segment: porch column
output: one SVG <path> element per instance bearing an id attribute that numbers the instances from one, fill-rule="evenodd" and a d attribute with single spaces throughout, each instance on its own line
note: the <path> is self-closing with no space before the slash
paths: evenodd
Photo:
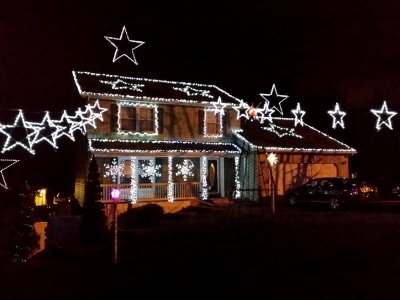
<path id="1" fill-rule="evenodd" d="M 203 156 L 204 157 L 201 157 L 200 169 L 201 187 L 201 196 L 202 200 L 207 200 L 208 198 L 208 191 L 207 172 L 207 157 Z"/>
<path id="2" fill-rule="evenodd" d="M 173 160 L 172 156 L 169 156 L 168 159 L 168 179 L 167 196 L 168 202 L 173 202 L 174 200 L 174 186 L 173 181 L 172 166 L 173 168 L 172 161 Z"/>

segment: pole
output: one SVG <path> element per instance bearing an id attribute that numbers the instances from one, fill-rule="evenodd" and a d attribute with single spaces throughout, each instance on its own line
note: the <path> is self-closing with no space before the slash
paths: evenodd
<path id="1" fill-rule="evenodd" d="M 117 263 L 118 259 L 118 233 L 117 208 L 117 203 L 115 200 L 114 205 L 114 242 L 114 250 L 113 248 L 114 256 L 114 261 L 113 259 L 114 264 Z"/>
<path id="2" fill-rule="evenodd" d="M 272 204 L 271 202 L 272 210 L 272 214 L 275 214 L 275 185 L 273 176 L 272 167 L 270 163 L 268 163 L 269 171 L 270 171 L 271 187 L 271 198 Z"/>

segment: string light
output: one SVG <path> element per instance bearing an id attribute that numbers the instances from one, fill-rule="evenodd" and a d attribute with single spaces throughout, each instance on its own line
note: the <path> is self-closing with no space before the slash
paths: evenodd
<path id="1" fill-rule="evenodd" d="M 117 103 L 118 109 L 117 115 L 118 117 L 117 126 L 117 130 L 118 134 L 125 135 L 132 135 L 147 136 L 151 136 L 158 135 L 158 130 L 159 126 L 158 121 L 158 107 L 157 105 L 147 104 L 137 103 L 133 103 L 122 101 Z M 135 131 L 131 131 L 122 129 L 121 119 L 121 113 L 122 109 L 129 106 L 137 108 L 138 107 L 142 107 L 154 110 L 153 115 L 155 120 L 154 121 L 154 131 L 150 132 Z"/>
<path id="2" fill-rule="evenodd" d="M 174 200 L 174 190 L 173 177 L 172 168 L 173 164 L 173 160 L 172 156 L 168 156 L 168 179 L 167 194 L 167 198 L 168 202 L 173 202 Z"/>
<path id="3" fill-rule="evenodd" d="M 138 92 L 143 92 L 143 90 L 144 84 L 135 84 L 126 82 L 120 79 L 118 79 L 114 81 L 110 81 L 100 80 L 101 83 L 108 84 L 112 86 L 110 87 L 114 90 L 130 90 Z"/>
<path id="4" fill-rule="evenodd" d="M 208 90 L 204 90 L 196 89 L 190 86 L 186 85 L 186 86 L 182 88 L 178 87 L 173 87 L 174 90 L 177 90 L 186 93 L 186 95 L 191 96 L 196 96 L 200 95 L 201 96 L 210 98 L 214 98 L 214 96 L 210 95 L 210 91 Z"/>
<path id="5" fill-rule="evenodd" d="M 201 176 L 202 188 L 201 192 L 201 196 L 202 200 L 207 200 L 208 198 L 208 191 L 207 172 L 207 157 L 203 156 L 201 158 L 201 171 L 202 169 Z"/>

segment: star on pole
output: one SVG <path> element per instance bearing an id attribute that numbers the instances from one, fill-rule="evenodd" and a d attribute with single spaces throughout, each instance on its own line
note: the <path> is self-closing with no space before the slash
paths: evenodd
<path id="1" fill-rule="evenodd" d="M 0 159 L 0 173 L 2 181 L 0 184 L 3 188 L 8 189 L 8 188 L 4 175 L 4 171 L 19 161 L 20 160 L 12 159 Z"/>
<path id="2" fill-rule="evenodd" d="M 297 109 L 291 110 L 291 111 L 294 116 L 295 116 L 295 122 L 294 126 L 297 126 L 299 124 L 303 126 L 304 125 L 303 118 L 306 112 L 300 108 L 300 104 L 298 101 L 296 108 Z"/>
<path id="3" fill-rule="evenodd" d="M 269 94 L 265 94 L 261 93 L 260 96 L 264 98 L 269 103 L 269 107 L 272 109 L 274 109 L 280 113 L 282 116 L 283 114 L 282 106 L 282 102 L 288 98 L 290 96 L 286 95 L 280 95 L 277 93 L 275 84 L 273 84 L 271 91 Z"/>
<path id="4" fill-rule="evenodd" d="M 114 54 L 113 59 L 113 63 L 119 59 L 124 56 L 130 60 L 136 65 L 138 65 L 136 58 L 134 54 L 134 50 L 144 44 L 144 42 L 140 41 L 130 40 L 125 26 L 124 25 L 119 38 L 105 36 L 106 40 L 109 42 L 116 48 Z M 123 54 L 119 54 L 120 51 Z M 128 52 L 130 51 L 131 53 Z"/>
<path id="5" fill-rule="evenodd" d="M 334 110 L 329 110 L 328 113 L 329 114 L 331 115 L 333 119 L 332 128 L 335 129 L 336 127 L 336 125 L 340 125 L 344 130 L 344 121 L 343 119 L 346 114 L 346 113 L 340 110 L 339 103 L 336 103 L 335 106 Z"/>
<path id="6" fill-rule="evenodd" d="M 384 125 L 390 129 L 392 130 L 393 129 L 392 127 L 391 118 L 398 114 L 396 113 L 398 112 L 390 111 L 388 110 L 387 105 L 385 100 L 380 110 L 373 109 L 369 110 L 377 117 L 376 128 L 379 131 L 383 125 Z"/>

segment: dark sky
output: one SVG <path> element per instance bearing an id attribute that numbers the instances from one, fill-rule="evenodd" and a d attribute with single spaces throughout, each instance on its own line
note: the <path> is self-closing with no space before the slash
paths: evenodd
<path id="1" fill-rule="evenodd" d="M 376 170 L 383 174 L 389 167 L 391 173 L 397 173 L 398 166 L 400 115 L 393 117 L 393 130 L 383 129 L 377 133 L 375 126 L 376 119 L 368 110 L 380 107 L 385 99 L 391 110 L 400 111 L 400 1 L 354 1 L 283 0 L 265 1 L 191 1 L 185 4 L 180 1 L 52 1 L 8 1 L 2 1 L 0 12 L 0 104 L 2 113 L 20 108 L 34 112 L 46 110 L 57 111 L 74 107 L 77 95 L 71 72 L 77 70 L 170 80 L 214 84 L 249 103 L 261 102 L 260 93 L 269 93 L 274 83 L 279 94 L 290 95 L 283 108 L 289 111 L 299 102 L 307 113 L 304 118 L 305 122 L 351 145 L 359 151 L 354 164 L 356 168 Z M 114 49 L 103 36 L 119 37 L 124 24 L 131 39 L 146 42 L 135 51 L 138 66 L 124 58 L 112 63 Z M 334 108 L 334 102 L 339 102 L 346 113 L 346 129 L 331 129 L 332 118 L 325 112 Z M 387 161 L 395 159 L 394 164 Z"/>

